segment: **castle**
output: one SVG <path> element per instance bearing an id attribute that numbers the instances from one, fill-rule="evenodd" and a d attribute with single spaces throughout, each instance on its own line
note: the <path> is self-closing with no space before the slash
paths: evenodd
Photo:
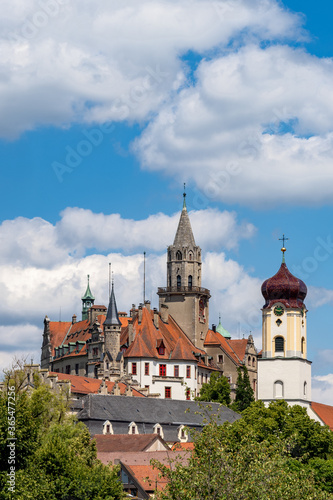
<path id="1" fill-rule="evenodd" d="M 108 307 L 96 304 L 90 288 L 89 277 L 86 291 L 82 299 L 82 319 L 78 322 L 75 314 L 69 322 L 54 322 L 45 317 L 41 360 L 41 368 L 54 372 L 96 378 L 114 382 L 129 381 L 136 384 L 147 396 L 171 399 L 192 399 L 199 394 L 202 384 L 208 382 L 212 372 L 219 372 L 228 378 L 234 396 L 238 367 L 247 366 L 251 385 L 257 395 L 257 371 L 258 355 L 251 335 L 246 339 L 233 339 L 220 323 L 209 328 L 209 307 L 210 291 L 202 286 L 202 249 L 196 245 L 186 205 L 185 192 L 183 205 L 173 244 L 167 249 L 167 286 L 158 288 L 159 308 L 151 310 L 149 300 L 138 306 L 133 305 L 128 315 L 117 310 L 115 289 L 113 282 Z"/>

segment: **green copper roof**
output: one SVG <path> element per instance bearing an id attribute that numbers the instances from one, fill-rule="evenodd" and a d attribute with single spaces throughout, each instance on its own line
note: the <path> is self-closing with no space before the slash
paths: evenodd
<path id="1" fill-rule="evenodd" d="M 89 280 L 89 275 L 87 275 L 88 280 L 87 287 L 86 291 L 83 297 L 82 296 L 82 300 L 87 300 L 87 299 L 91 300 L 95 300 L 95 298 L 92 293 L 90 289 Z"/>
<path id="2" fill-rule="evenodd" d="M 221 316 L 219 316 L 219 323 L 216 329 L 216 331 L 226 338 L 229 339 L 231 339 L 231 336 L 229 332 L 222 326 L 221 321 Z"/>

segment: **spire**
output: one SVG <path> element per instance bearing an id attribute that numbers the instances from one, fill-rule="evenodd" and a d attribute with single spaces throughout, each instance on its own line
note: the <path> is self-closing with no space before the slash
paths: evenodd
<path id="1" fill-rule="evenodd" d="M 90 289 L 90 286 L 89 281 L 90 277 L 88 273 L 87 278 L 87 288 L 85 293 L 83 297 L 82 296 L 82 300 L 87 300 L 94 301 L 95 299 L 95 298 L 92 293 Z"/>
<path id="2" fill-rule="evenodd" d="M 289 239 L 288 237 L 287 239 L 283 233 L 283 237 L 279 239 L 279 241 L 283 241 L 283 247 L 281 248 L 282 254 L 283 252 L 282 259 L 282 263 L 285 263 L 285 251 L 286 253 L 285 242 L 286 240 L 290 240 Z"/>
<path id="3" fill-rule="evenodd" d="M 219 314 L 219 323 L 216 329 L 216 331 L 226 338 L 229 339 L 231 339 L 231 336 L 229 332 L 222 326 L 221 321 L 221 314 Z"/>
<path id="4" fill-rule="evenodd" d="M 185 183 L 184 185 L 184 189 L 183 198 L 184 196 L 183 206 L 178 226 L 173 245 L 179 247 L 188 246 L 192 246 L 192 247 L 196 246 L 193 234 L 189 217 L 187 210 L 186 204 L 186 200 Z"/>
<path id="5" fill-rule="evenodd" d="M 112 279 L 112 286 L 110 300 L 108 308 L 107 313 L 106 319 L 104 323 L 105 326 L 119 326 L 122 324 L 121 323 L 118 316 L 117 307 L 115 298 L 114 287 L 114 283 Z"/>

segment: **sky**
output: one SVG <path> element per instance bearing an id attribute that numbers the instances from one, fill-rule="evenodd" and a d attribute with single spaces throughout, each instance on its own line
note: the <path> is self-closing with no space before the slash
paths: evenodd
<path id="1" fill-rule="evenodd" d="M 85 291 L 88 273 L 97 304 L 108 304 L 108 262 L 112 264 L 118 309 L 126 311 L 143 300 L 143 251 L 147 252 L 146 296 L 157 306 L 157 286 L 166 286 L 166 249 L 173 241 L 182 205 L 183 182 L 195 240 L 203 251 L 202 285 L 211 290 L 210 324 L 218 322 L 219 315 L 234 339 L 253 334 L 257 348 L 261 349 L 261 309 L 264 302 L 260 290 L 262 282 L 276 273 L 281 263 L 281 236 L 286 234 L 286 260 L 289 270 L 308 285 L 308 357 L 312 362 L 312 400 L 333 405 L 333 342 L 332 338 L 333 300 L 333 209 L 333 34 L 330 26 L 333 9 L 331 1 L 268 0 L 101 0 L 97 3 L 90 0 L 3 0 L 0 24 L 0 151 L 1 164 L 0 279 L 0 368 L 9 367 L 15 355 L 39 362 L 44 317 L 68 322 L 74 313 L 81 317 L 81 297 Z"/>

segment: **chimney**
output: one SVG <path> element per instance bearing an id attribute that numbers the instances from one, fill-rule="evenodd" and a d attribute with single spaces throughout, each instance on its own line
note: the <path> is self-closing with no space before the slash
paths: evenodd
<path id="1" fill-rule="evenodd" d="M 146 300 L 144 304 L 145 304 L 145 308 L 146 307 L 149 312 L 151 308 L 151 304 L 149 300 Z"/>
<path id="2" fill-rule="evenodd" d="M 132 304 L 132 307 L 130 311 L 130 315 L 133 319 L 135 316 L 136 308 L 135 304 Z"/>
<path id="3" fill-rule="evenodd" d="M 158 328 L 159 330 L 159 316 L 158 311 L 155 307 L 154 310 L 154 318 L 153 322 L 154 320 L 154 324 L 157 330 Z"/>
<path id="4" fill-rule="evenodd" d="M 132 321 L 129 321 L 128 326 L 128 335 L 129 339 L 128 340 L 130 346 L 131 344 L 134 340 L 134 336 L 133 323 Z"/>
<path id="5" fill-rule="evenodd" d="M 75 324 L 77 321 L 77 317 L 74 313 L 72 317 L 72 324 Z"/>
<path id="6" fill-rule="evenodd" d="M 140 302 L 138 310 L 138 323 L 141 324 L 142 320 L 142 305 Z"/>
<path id="7" fill-rule="evenodd" d="M 212 328 L 213 332 L 216 332 L 216 325 L 214 324 L 212 324 Z"/>
<path id="8" fill-rule="evenodd" d="M 163 323 L 168 323 L 168 306 L 164 304 L 161 304 L 161 308 L 160 310 L 161 316 L 161 320 L 162 318 Z"/>

